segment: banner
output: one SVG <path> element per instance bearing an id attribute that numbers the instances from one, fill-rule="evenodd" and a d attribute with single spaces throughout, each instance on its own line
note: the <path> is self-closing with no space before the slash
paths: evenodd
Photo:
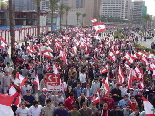
<path id="1" fill-rule="evenodd" d="M 56 90 L 61 90 L 61 84 L 60 75 L 58 74 L 51 73 L 47 73 L 46 76 L 46 84 L 48 91 L 54 91 L 52 90 L 58 91 Z"/>

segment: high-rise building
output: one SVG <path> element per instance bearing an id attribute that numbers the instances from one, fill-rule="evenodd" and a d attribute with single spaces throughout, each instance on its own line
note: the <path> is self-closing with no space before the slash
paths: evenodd
<path id="1" fill-rule="evenodd" d="M 13 9 L 16 11 L 36 11 L 37 9 L 36 4 L 32 1 L 34 0 L 13 0 Z"/>
<path id="2" fill-rule="evenodd" d="M 41 0 L 40 9 L 44 11 L 49 11 L 50 10 L 49 1 L 50 0 Z"/>
<path id="3" fill-rule="evenodd" d="M 100 14 L 101 16 L 112 17 L 118 17 L 124 19 L 129 19 L 130 17 L 130 8 L 131 0 L 102 0 L 101 5 L 101 9 Z"/>
<path id="4" fill-rule="evenodd" d="M 140 23 L 142 19 L 142 15 L 143 16 L 147 14 L 147 7 L 145 5 L 145 1 L 141 0 L 137 0 L 133 2 L 132 3 L 132 10 L 131 8 L 132 12 L 132 20 L 137 23 Z"/>

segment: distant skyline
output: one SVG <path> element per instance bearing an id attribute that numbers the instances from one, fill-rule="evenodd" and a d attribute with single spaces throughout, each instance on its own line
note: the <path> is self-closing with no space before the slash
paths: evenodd
<path id="1" fill-rule="evenodd" d="M 147 12 L 150 16 L 151 15 L 155 16 L 155 0 L 142 0 L 146 2 L 145 3 L 147 7 Z M 5 0 L 3 1 L 7 1 L 9 0 Z M 137 0 L 133 0 L 131 1 L 135 1 Z"/>
<path id="2" fill-rule="evenodd" d="M 155 0 L 142 0 L 146 2 L 145 3 L 147 7 L 147 12 L 150 16 L 151 15 L 155 16 Z M 131 1 L 135 1 L 137 0 L 133 0 Z"/>

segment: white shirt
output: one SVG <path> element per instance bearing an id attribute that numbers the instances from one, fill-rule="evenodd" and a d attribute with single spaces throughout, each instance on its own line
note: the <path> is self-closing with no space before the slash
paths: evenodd
<path id="1" fill-rule="evenodd" d="M 84 73 L 85 74 L 81 73 L 80 72 L 79 78 L 81 83 L 85 83 L 86 81 L 86 74 Z"/>
<path id="2" fill-rule="evenodd" d="M 27 107 L 24 109 L 23 109 L 20 107 L 18 107 L 15 113 L 19 115 L 20 116 L 29 116 L 29 109 Z"/>
<path id="3" fill-rule="evenodd" d="M 40 116 L 41 111 L 42 107 L 41 105 L 37 105 L 39 106 L 36 108 L 33 106 L 32 105 L 29 109 L 29 114 L 32 116 Z"/>

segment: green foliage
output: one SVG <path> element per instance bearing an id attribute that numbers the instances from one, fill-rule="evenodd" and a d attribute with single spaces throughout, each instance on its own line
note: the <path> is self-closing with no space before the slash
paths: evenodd
<path id="1" fill-rule="evenodd" d="M 137 43 L 134 43 L 134 46 L 140 50 L 143 50 L 141 51 L 145 50 L 147 53 L 150 52 L 154 54 L 155 54 L 155 50 L 154 50 L 150 48 L 148 48 Z"/>
<path id="2" fill-rule="evenodd" d="M 70 6 L 66 5 L 64 5 L 64 9 L 66 14 L 68 14 L 68 13 L 71 8 Z"/>
<path id="3" fill-rule="evenodd" d="M 119 39 L 125 39 L 125 37 L 121 32 L 120 30 L 116 31 L 115 30 L 114 37 L 115 37 Z"/>

